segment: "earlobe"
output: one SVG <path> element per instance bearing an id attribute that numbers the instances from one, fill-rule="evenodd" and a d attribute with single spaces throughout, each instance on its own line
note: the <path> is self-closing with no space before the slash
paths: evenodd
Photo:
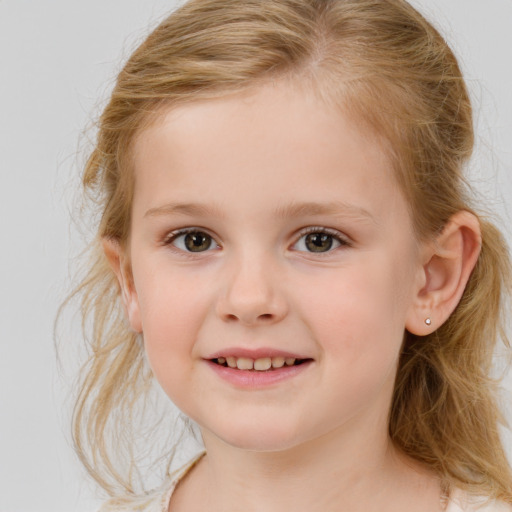
<path id="1" fill-rule="evenodd" d="M 103 250 L 108 261 L 119 282 L 121 296 L 126 315 L 130 325 L 133 330 L 138 333 L 142 333 L 142 325 L 140 315 L 140 311 L 137 293 L 134 287 L 129 268 L 126 262 L 126 256 L 122 248 L 117 240 L 104 238 L 102 241 Z"/>
<path id="2" fill-rule="evenodd" d="M 481 246 L 481 238 L 480 225 L 476 216 L 467 211 L 460 211 L 451 217 L 440 234 L 429 247 L 425 263 L 422 269 L 424 276 L 422 286 L 417 290 L 415 298 L 407 319 L 406 327 L 409 332 L 419 335 L 427 335 L 441 326 L 448 318 L 458 305 L 479 255 Z"/>

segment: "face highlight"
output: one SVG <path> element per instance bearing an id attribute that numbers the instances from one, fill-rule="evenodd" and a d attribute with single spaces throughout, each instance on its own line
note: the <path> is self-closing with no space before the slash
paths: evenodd
<path id="1" fill-rule="evenodd" d="M 129 251 L 133 284 L 126 292 L 132 327 L 142 330 L 148 359 L 158 382 L 173 401 L 206 432 L 234 446 L 263 451 L 287 449 L 328 434 L 342 433 L 371 423 L 385 430 L 395 373 L 406 321 L 411 309 L 421 267 L 407 205 L 394 180 L 391 167 L 378 143 L 337 111 L 325 107 L 318 99 L 279 83 L 244 93 L 174 108 L 138 137 L 135 147 L 136 180 Z"/>

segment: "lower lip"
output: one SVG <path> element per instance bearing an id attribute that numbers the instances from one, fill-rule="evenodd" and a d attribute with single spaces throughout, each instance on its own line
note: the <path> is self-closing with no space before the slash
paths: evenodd
<path id="1" fill-rule="evenodd" d="M 268 387 L 281 382 L 292 378 L 304 372 L 314 361 L 310 361 L 306 361 L 298 365 L 290 366 L 283 366 L 282 368 L 265 371 L 249 370 L 240 370 L 220 365 L 211 361 L 207 361 L 208 365 L 217 375 L 231 384 L 241 388 L 251 389 Z"/>

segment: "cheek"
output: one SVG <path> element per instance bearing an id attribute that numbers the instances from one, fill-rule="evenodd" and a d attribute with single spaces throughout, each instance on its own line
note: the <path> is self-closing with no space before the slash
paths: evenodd
<path id="1" fill-rule="evenodd" d="M 208 290 L 200 280 L 183 272 L 172 272 L 158 271 L 158 267 L 154 266 L 155 271 L 140 273 L 138 281 L 142 285 L 137 288 L 145 347 L 149 363 L 159 381 L 166 390 L 171 386 L 171 381 L 185 370 L 189 364 L 194 350 L 197 333 L 207 312 L 210 303 Z"/>
<path id="2" fill-rule="evenodd" d="M 318 347 L 318 352 L 325 369 L 319 388 L 326 384 L 331 391 L 324 406 L 332 412 L 328 413 L 333 425 L 338 424 L 341 418 L 345 421 L 370 405 L 378 402 L 376 421 L 386 421 L 405 325 L 404 313 L 407 301 L 400 299 L 395 275 L 381 273 L 382 268 L 363 265 L 357 270 L 353 268 L 346 272 L 340 271 L 339 279 L 333 279 L 332 275 L 324 280 L 315 279 L 315 286 L 305 282 L 301 295 L 302 300 L 299 306 L 303 319 Z"/>
<path id="3" fill-rule="evenodd" d="M 386 258 L 381 261 L 360 259 L 358 263 L 336 271 L 336 275 L 328 274 L 315 276 L 314 282 L 304 281 L 300 295 L 300 308 L 310 329 L 321 348 L 325 350 L 327 359 L 331 357 L 342 363 L 349 374 L 355 369 L 367 368 L 369 372 L 382 367 L 393 367 L 398 357 L 405 328 L 405 319 L 409 304 L 407 288 L 409 280 L 408 272 L 400 270 L 407 267 L 391 264 Z"/>

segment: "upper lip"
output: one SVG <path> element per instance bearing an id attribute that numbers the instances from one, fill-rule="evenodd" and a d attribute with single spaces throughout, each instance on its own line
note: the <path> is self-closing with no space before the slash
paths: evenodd
<path id="1" fill-rule="evenodd" d="M 277 357 L 301 359 L 311 359 L 307 356 L 273 348 L 264 348 L 266 347 L 252 349 L 237 347 L 229 347 L 215 352 L 204 358 L 210 360 L 222 357 L 234 357 L 239 358 L 243 357 L 255 360 L 263 358 L 270 358 Z"/>

